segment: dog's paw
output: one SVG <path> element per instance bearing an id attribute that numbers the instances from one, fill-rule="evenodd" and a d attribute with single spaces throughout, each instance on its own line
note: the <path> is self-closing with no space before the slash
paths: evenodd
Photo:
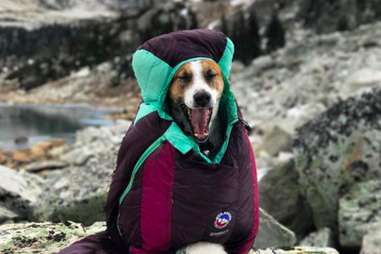
<path id="1" fill-rule="evenodd" d="M 197 242 L 199 243 L 192 244 L 178 251 L 177 254 L 227 254 L 227 253 L 222 245 L 213 243 L 205 242 Z"/>

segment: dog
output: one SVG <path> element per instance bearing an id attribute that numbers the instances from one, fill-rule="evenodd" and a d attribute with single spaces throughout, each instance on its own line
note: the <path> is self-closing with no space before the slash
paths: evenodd
<path id="1" fill-rule="evenodd" d="M 218 115 L 219 104 L 224 87 L 224 83 L 220 67 L 215 61 L 209 59 L 190 62 L 183 65 L 176 73 L 173 79 L 168 93 L 169 109 L 173 118 L 186 134 L 193 135 L 200 144 L 204 152 L 209 156 L 213 156 L 218 149 L 222 142 L 223 131 L 223 127 Z"/>
<path id="2" fill-rule="evenodd" d="M 141 45 L 133 55 L 132 66 L 141 92 L 142 102 L 134 120 L 122 141 L 105 206 L 107 228 L 105 232 L 93 235 L 74 243 L 59 254 L 93 254 L 100 250 L 107 254 L 123 253 L 140 254 L 180 253 L 193 254 L 246 254 L 250 251 L 258 231 L 259 219 L 258 193 L 255 160 L 248 132 L 230 86 L 230 69 L 234 51 L 234 43 L 221 32 L 205 29 L 196 29 L 175 32 L 154 37 Z"/>
<path id="3" fill-rule="evenodd" d="M 215 61 L 209 59 L 190 62 L 185 64 L 179 68 L 174 77 L 169 88 L 168 97 L 169 111 L 174 119 L 184 132 L 194 137 L 201 146 L 203 151 L 206 155 L 213 156 L 218 149 L 222 142 L 223 131 L 223 127 L 218 114 L 219 104 L 224 87 L 224 83 L 220 67 Z M 188 254 L 226 254 L 222 245 L 206 242 L 200 242 L 188 246 L 178 252 Z"/>

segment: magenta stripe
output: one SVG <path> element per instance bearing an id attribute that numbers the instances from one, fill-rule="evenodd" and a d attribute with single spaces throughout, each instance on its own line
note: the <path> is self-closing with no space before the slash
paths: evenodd
<path id="1" fill-rule="evenodd" d="M 174 174 L 174 156 L 175 152 L 172 146 L 167 141 L 156 151 L 149 156 L 145 162 L 144 166 L 142 191 L 141 214 L 141 220 L 140 224 L 143 249 L 147 252 L 153 251 L 160 252 L 168 251 L 171 244 L 171 228 L 172 206 L 172 193 Z"/>
<path id="2" fill-rule="evenodd" d="M 257 171 L 254 152 L 249 138 L 246 134 L 246 141 L 248 142 L 248 146 L 250 150 L 249 152 L 250 154 L 250 160 L 252 164 L 252 180 L 253 198 L 252 202 L 253 210 L 253 222 L 252 229 L 248 238 L 247 242 L 242 246 L 241 246 L 237 252 L 239 254 L 247 254 L 252 247 L 259 228 L 259 203 L 257 177 Z"/>

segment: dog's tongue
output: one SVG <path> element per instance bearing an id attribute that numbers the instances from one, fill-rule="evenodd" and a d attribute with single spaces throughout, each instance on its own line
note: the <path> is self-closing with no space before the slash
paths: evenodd
<path id="1" fill-rule="evenodd" d="M 197 108 L 190 110 L 190 122 L 192 126 L 194 135 L 198 140 L 203 140 L 207 138 L 209 134 L 209 123 L 211 111 L 209 108 Z"/>

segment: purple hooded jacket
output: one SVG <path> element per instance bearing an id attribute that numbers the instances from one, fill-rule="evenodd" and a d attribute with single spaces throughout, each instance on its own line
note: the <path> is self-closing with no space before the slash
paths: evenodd
<path id="1" fill-rule="evenodd" d="M 252 246 L 257 233 L 259 224 L 257 179 L 254 155 L 247 131 L 230 87 L 229 76 L 234 49 L 233 42 L 222 33 L 204 29 L 198 29 L 170 33 L 156 37 L 144 43 L 133 55 L 133 68 L 140 87 L 143 99 L 135 120 L 127 132 L 121 145 L 106 204 L 107 231 L 90 236 L 77 242 L 60 252 L 60 254 L 125 254 L 170 254 L 190 244 L 201 241 L 221 243 L 229 254 L 247 254 Z M 167 91 L 173 76 L 184 63 L 200 59 L 212 59 L 218 63 L 224 76 L 225 88 L 221 99 L 219 112 L 225 120 L 226 127 L 225 140 L 218 153 L 212 159 L 202 153 L 196 141 L 184 133 L 167 113 L 165 101 Z"/>

